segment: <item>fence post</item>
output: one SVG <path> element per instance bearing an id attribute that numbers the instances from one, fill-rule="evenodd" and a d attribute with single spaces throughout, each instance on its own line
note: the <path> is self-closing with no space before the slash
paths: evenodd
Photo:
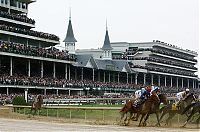
<path id="1" fill-rule="evenodd" d="M 179 113 L 178 115 L 178 126 L 180 124 Z"/>
<path id="2" fill-rule="evenodd" d="M 48 107 L 47 109 L 47 118 L 48 116 Z"/>
<path id="3" fill-rule="evenodd" d="M 70 110 L 70 120 L 71 118 L 71 108 Z"/>
<path id="4" fill-rule="evenodd" d="M 24 116 L 25 114 L 25 107 L 24 109 Z"/>
<path id="5" fill-rule="evenodd" d="M 86 112 L 86 108 L 85 110 L 85 121 L 87 117 Z"/>
<path id="6" fill-rule="evenodd" d="M 58 107 L 57 110 L 57 119 L 59 116 L 58 111 Z"/>
<path id="7" fill-rule="evenodd" d="M 103 122 L 104 120 L 104 110 L 102 110 L 103 116 Z"/>

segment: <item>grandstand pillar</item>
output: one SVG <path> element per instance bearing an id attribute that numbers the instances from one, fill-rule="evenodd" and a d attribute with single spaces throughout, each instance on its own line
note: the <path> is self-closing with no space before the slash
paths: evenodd
<path id="1" fill-rule="evenodd" d="M 195 83 L 193 78 L 193 90 L 194 88 L 194 83 Z"/>
<path id="2" fill-rule="evenodd" d="M 29 74 L 31 74 L 30 63 L 30 58 L 28 61 L 28 77 L 32 76 Z"/>
<path id="3" fill-rule="evenodd" d="M 95 81 L 95 74 L 94 76 L 95 72 L 93 67 L 92 71 L 93 69 L 93 81 Z"/>
<path id="4" fill-rule="evenodd" d="M 178 84 L 179 78 L 177 76 L 177 83 L 176 81 L 177 87 L 178 89 L 179 86 L 179 82 Z"/>
<path id="5" fill-rule="evenodd" d="M 71 76 L 70 71 L 71 73 L 70 64 L 69 66 L 69 74 L 68 72 L 69 76 L 68 75 L 69 79 L 70 80 L 71 80 Z"/>
<path id="6" fill-rule="evenodd" d="M 46 95 L 46 87 L 44 90 L 44 95 Z"/>
<path id="7" fill-rule="evenodd" d="M 57 88 L 56 90 L 56 94 L 58 97 L 59 93 L 59 90 Z"/>
<path id="8" fill-rule="evenodd" d="M 104 84 L 105 82 L 105 70 L 104 72 Z"/>
<path id="9" fill-rule="evenodd" d="M 188 89 L 190 86 L 189 79 L 187 79 L 188 83 Z"/>
<path id="10" fill-rule="evenodd" d="M 113 73 L 113 82 L 115 82 L 115 73 Z"/>
<path id="11" fill-rule="evenodd" d="M 68 93 L 68 95 L 71 96 L 71 90 L 69 88 Z"/>
<path id="12" fill-rule="evenodd" d="M 171 88 L 173 85 L 173 79 L 171 75 Z"/>
<path id="13" fill-rule="evenodd" d="M 98 81 L 102 81 L 100 79 L 100 71 L 98 71 Z"/>
<path id="14" fill-rule="evenodd" d="M 120 80 L 119 75 L 120 73 L 118 71 L 118 84 Z"/>
<path id="15" fill-rule="evenodd" d="M 127 71 L 127 85 L 129 82 L 129 75 Z"/>
<path id="16" fill-rule="evenodd" d="M 56 69 L 55 62 L 53 62 L 53 78 L 57 77 L 56 76 Z"/>
<path id="17" fill-rule="evenodd" d="M 155 75 L 151 74 L 151 85 L 155 84 L 154 83 L 154 76 Z"/>
<path id="18" fill-rule="evenodd" d="M 144 78 L 143 82 L 145 86 L 146 84 L 146 74 L 144 72 L 143 76 L 144 74 L 144 76 L 143 80 Z"/>
<path id="19" fill-rule="evenodd" d="M 184 86 L 184 81 L 182 77 L 182 89 Z"/>
<path id="20" fill-rule="evenodd" d="M 13 74 L 13 60 L 11 56 L 10 58 L 10 76 L 14 75 Z"/>
<path id="21" fill-rule="evenodd" d="M 131 85 L 133 81 L 132 82 L 133 77 L 133 74 L 131 74 L 131 83 L 130 81 Z"/>
<path id="22" fill-rule="evenodd" d="M 138 74 L 135 74 L 135 83 L 137 86 L 138 82 Z"/>
<path id="23" fill-rule="evenodd" d="M 167 77 L 165 75 L 165 88 L 167 84 Z"/>
<path id="24" fill-rule="evenodd" d="M 41 61 L 41 78 L 43 78 L 43 61 Z"/>
<path id="25" fill-rule="evenodd" d="M 7 86 L 7 89 L 6 94 L 9 95 L 9 88 Z"/>
<path id="26" fill-rule="evenodd" d="M 67 77 L 68 73 L 68 66 L 69 65 L 65 64 L 65 77 L 66 81 L 68 78 L 68 75 Z"/>
<path id="27" fill-rule="evenodd" d="M 84 77 L 83 70 L 83 66 L 81 69 L 81 80 L 85 79 L 82 77 Z"/>
<path id="28" fill-rule="evenodd" d="M 110 71 L 109 74 L 109 83 L 111 81 L 110 76 Z"/>
<path id="29" fill-rule="evenodd" d="M 160 86 L 160 75 L 158 75 L 158 86 Z"/>
<path id="30" fill-rule="evenodd" d="M 77 80 L 77 68 L 75 66 L 75 80 Z"/>
<path id="31" fill-rule="evenodd" d="M 8 42 L 10 42 L 10 35 L 8 35 Z"/>
<path id="32" fill-rule="evenodd" d="M 27 104 L 28 100 L 28 89 L 25 89 L 24 92 L 25 92 L 24 96 L 25 94 L 24 98 Z"/>

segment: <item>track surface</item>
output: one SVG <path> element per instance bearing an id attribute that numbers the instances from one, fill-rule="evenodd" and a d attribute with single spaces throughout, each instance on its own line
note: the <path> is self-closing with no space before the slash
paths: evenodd
<path id="1" fill-rule="evenodd" d="M 151 132 L 149 131 L 156 132 L 170 132 L 200 132 L 200 130 L 196 129 L 190 129 L 172 128 L 165 128 L 147 127 L 129 127 L 121 126 L 103 125 L 94 125 L 76 124 L 61 123 L 45 122 L 34 120 L 22 120 L 10 119 L 0 118 L 0 131 L 27 131 L 50 131 L 80 131 L 84 132 L 97 131 L 105 132 L 110 131 L 115 131 L 138 132 L 144 131 Z"/>

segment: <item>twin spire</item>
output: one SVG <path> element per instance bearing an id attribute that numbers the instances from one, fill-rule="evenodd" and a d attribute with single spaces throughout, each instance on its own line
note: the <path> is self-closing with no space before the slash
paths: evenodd
<path id="1" fill-rule="evenodd" d="M 68 43 L 73 43 L 77 42 L 77 41 L 74 36 L 72 25 L 71 20 L 71 10 L 70 8 L 70 12 L 69 21 L 68 28 L 66 37 L 63 42 Z"/>
<path id="2" fill-rule="evenodd" d="M 112 48 L 110 42 L 108 31 L 107 23 L 107 19 L 106 22 L 106 33 L 103 46 L 102 49 L 103 50 L 112 50 Z"/>
<path id="3" fill-rule="evenodd" d="M 71 7 L 70 10 L 69 21 L 67 33 L 65 38 L 63 42 L 67 43 L 65 44 L 70 43 L 74 43 L 74 45 L 76 41 L 77 43 L 77 41 L 74 36 L 72 25 L 71 20 Z M 103 50 L 112 50 L 112 47 L 111 46 L 109 37 L 107 23 L 107 19 L 106 22 L 106 32 L 104 42 L 102 49 Z"/>

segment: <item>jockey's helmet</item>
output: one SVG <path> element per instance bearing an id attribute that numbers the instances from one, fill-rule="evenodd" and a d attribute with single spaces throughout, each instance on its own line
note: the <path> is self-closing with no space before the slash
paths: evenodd
<path id="1" fill-rule="evenodd" d="M 189 93 L 189 89 L 187 87 L 185 91 L 188 91 Z"/>
<path id="2" fill-rule="evenodd" d="M 185 91 L 187 92 L 185 93 L 189 93 L 189 91 L 190 91 L 187 87 Z"/>

